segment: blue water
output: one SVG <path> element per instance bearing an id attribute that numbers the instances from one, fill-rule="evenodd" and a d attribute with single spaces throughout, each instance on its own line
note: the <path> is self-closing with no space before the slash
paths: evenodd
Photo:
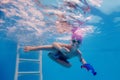
<path id="1" fill-rule="evenodd" d="M 120 22 L 120 11 L 118 10 L 120 5 L 119 3 L 119 7 L 116 1 L 115 5 L 116 3 L 116 7 L 112 5 L 111 5 L 107 5 L 107 0 L 105 1 L 103 1 L 103 6 L 101 9 L 97 9 L 93 7 L 92 6 L 92 10 L 90 14 L 96 15 L 101 17 L 102 20 L 98 20 L 98 22 L 96 23 L 89 23 L 95 26 L 98 29 L 97 32 L 96 32 L 85 37 L 81 46 L 80 49 L 82 51 L 83 55 L 87 62 L 93 65 L 98 74 L 95 76 L 85 70 L 80 68 L 81 64 L 77 58 L 70 59 L 70 64 L 71 62 L 72 66 L 71 68 L 65 68 L 54 62 L 47 56 L 48 51 L 43 51 L 42 57 L 43 59 L 43 80 L 120 80 L 119 74 L 120 70 Z M 46 37 L 44 36 L 50 33 L 47 33 L 43 35 L 36 35 L 31 33 L 37 32 L 37 29 L 33 28 L 35 29 L 29 31 L 24 30 L 26 29 L 26 27 L 23 23 L 23 25 L 19 22 L 18 24 L 18 20 L 20 20 L 20 19 L 24 21 L 24 20 L 23 16 L 22 18 L 15 16 L 8 16 L 4 13 L 2 9 L 5 8 L 11 8 L 8 6 L 11 6 L 10 3 L 8 4 L 0 6 L 0 20 L 4 20 L 2 21 L 0 21 L 0 80 L 14 80 L 15 69 L 16 57 L 16 50 L 18 42 L 20 42 L 23 46 L 23 44 L 28 45 L 41 45 L 41 41 L 45 41 L 43 40 L 47 39 L 46 43 L 43 42 L 43 44 L 49 44 L 55 41 L 55 39 L 53 39 L 57 36 L 54 34 L 53 35 L 55 36 L 51 37 Z M 36 68 L 35 64 L 30 67 L 35 68 Z M 29 77 L 29 80 L 35 80 L 31 77 Z M 115 7 L 115 9 L 111 9 L 111 6 L 114 7 Z M 105 12 L 104 8 L 108 8 L 108 12 L 107 9 Z M 113 4 L 111 3 L 108 0 L 109 4 Z M 14 5 L 12 8 L 16 8 L 17 9 Z M 42 29 L 44 30 L 43 26 Z M 35 54 L 34 58 L 36 56 Z M 39 38 L 36 37 L 38 36 Z M 34 36 L 34 40 L 33 38 Z"/>

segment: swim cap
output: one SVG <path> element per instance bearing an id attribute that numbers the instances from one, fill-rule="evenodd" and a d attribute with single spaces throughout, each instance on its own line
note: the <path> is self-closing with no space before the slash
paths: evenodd
<path id="1" fill-rule="evenodd" d="M 77 40 L 82 41 L 82 35 L 83 37 L 82 32 L 80 29 L 81 28 L 75 27 L 72 29 L 72 40 Z"/>

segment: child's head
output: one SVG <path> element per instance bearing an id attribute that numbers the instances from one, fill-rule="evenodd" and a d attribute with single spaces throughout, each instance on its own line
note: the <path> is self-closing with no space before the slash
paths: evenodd
<path id="1" fill-rule="evenodd" d="M 80 28 L 76 27 L 75 26 L 72 30 L 72 40 L 75 40 L 80 42 L 81 43 L 82 42 L 82 38 L 83 36 L 81 31 Z"/>
<path id="2" fill-rule="evenodd" d="M 76 27 L 75 26 L 72 30 L 72 44 L 78 46 L 82 43 L 82 34 L 80 30 L 80 28 Z"/>

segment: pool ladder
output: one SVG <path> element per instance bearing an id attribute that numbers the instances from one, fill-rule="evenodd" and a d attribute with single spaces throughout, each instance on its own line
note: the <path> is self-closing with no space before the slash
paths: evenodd
<path id="1" fill-rule="evenodd" d="M 17 45 L 17 55 L 16 60 L 16 64 L 15 68 L 16 66 L 15 71 L 14 80 L 19 80 L 20 75 L 30 75 L 28 74 L 35 75 L 39 75 L 39 80 L 43 80 L 42 75 L 42 51 L 39 52 L 39 59 L 30 59 L 24 58 L 20 58 L 20 52 L 19 51 L 20 47 L 21 46 Z M 37 71 L 19 71 L 19 63 L 22 62 L 37 62 L 39 65 L 39 70 Z"/>

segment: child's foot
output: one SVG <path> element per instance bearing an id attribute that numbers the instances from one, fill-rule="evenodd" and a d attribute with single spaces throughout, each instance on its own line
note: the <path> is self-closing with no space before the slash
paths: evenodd
<path id="1" fill-rule="evenodd" d="M 30 51 L 32 47 L 30 46 L 25 46 L 24 49 L 25 53 L 26 52 Z"/>

